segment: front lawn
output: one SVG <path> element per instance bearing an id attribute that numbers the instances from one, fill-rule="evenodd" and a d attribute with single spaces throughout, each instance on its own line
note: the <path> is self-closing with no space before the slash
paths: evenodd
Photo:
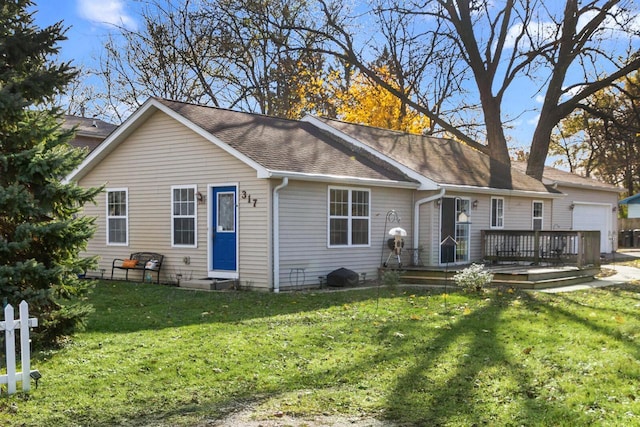
<path id="1" fill-rule="evenodd" d="M 104 281 L 97 284 L 89 298 L 95 309 L 87 328 L 64 349 L 38 354 L 32 365 L 43 374 L 38 387 L 29 393 L 0 398 L 0 425 L 21 426 L 141 425 L 172 426 L 212 425 L 243 403 L 252 402 L 262 417 L 326 415 L 367 415 L 411 425 L 469 426 L 474 425 L 640 425 L 640 285 L 631 285 L 564 294 L 550 294 L 493 290 L 481 295 L 423 289 L 381 288 L 335 292 L 262 293 L 254 292 L 197 292 L 162 286 Z"/>

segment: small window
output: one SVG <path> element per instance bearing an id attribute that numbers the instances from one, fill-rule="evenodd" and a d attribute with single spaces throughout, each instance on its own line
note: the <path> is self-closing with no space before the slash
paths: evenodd
<path id="1" fill-rule="evenodd" d="M 544 206 L 542 201 L 533 201 L 532 208 L 532 226 L 533 230 L 542 230 L 543 226 L 543 206 Z"/>
<path id="2" fill-rule="evenodd" d="M 172 189 L 172 246 L 196 247 L 196 186 L 174 186 Z"/>
<path id="3" fill-rule="evenodd" d="M 107 200 L 106 227 L 107 245 L 128 245 L 128 189 L 107 189 Z"/>
<path id="4" fill-rule="evenodd" d="M 491 198 L 491 228 L 504 228 L 504 198 Z"/>
<path id="5" fill-rule="evenodd" d="M 344 188 L 329 188 L 329 226 L 328 235 L 330 247 L 337 246 L 365 246 L 369 245 L 370 226 L 370 192 L 367 190 L 359 190 Z"/>

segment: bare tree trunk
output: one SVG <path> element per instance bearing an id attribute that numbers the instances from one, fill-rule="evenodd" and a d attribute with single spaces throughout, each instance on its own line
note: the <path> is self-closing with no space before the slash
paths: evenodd
<path id="1" fill-rule="evenodd" d="M 483 110 L 487 135 L 487 140 L 492 142 L 488 145 L 490 157 L 495 160 L 506 165 L 510 165 L 511 163 L 507 143 L 501 118 L 501 112 L 500 103 L 494 99 L 487 101 L 483 99 Z"/>
<path id="2" fill-rule="evenodd" d="M 539 123 L 533 135 L 526 173 L 530 176 L 541 181 L 543 175 L 545 163 L 550 143 L 552 130 L 554 126 L 550 124 L 546 125 L 547 121 L 543 123 Z"/>

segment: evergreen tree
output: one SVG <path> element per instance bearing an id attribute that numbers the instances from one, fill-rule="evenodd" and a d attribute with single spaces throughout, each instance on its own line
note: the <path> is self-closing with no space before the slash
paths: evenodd
<path id="1" fill-rule="evenodd" d="M 83 204 L 92 201 L 100 189 L 82 189 L 74 183 L 65 183 L 63 178 L 79 165 L 86 153 L 68 145 L 74 132 L 61 129 L 62 114 L 57 107 L 48 107 L 55 96 L 61 94 L 76 73 L 70 64 L 55 62 L 59 42 L 65 39 L 61 22 L 41 30 L 33 23 L 33 14 L 26 10 L 34 5 L 30 0 L 6 0 L 0 6 L 0 301 L 16 306 L 23 299 L 29 303 L 31 313 L 39 319 L 39 326 L 34 331 L 34 343 L 38 345 L 52 345 L 60 338 L 73 332 L 82 322 L 91 309 L 78 298 L 89 286 L 78 278 L 78 274 L 90 267 L 96 260 L 79 258 L 79 254 L 94 231 L 94 219 L 80 215 Z"/>

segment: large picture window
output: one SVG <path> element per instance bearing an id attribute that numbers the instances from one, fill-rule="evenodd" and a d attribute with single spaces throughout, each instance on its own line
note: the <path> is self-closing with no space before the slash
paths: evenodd
<path id="1" fill-rule="evenodd" d="M 172 246 L 196 247 L 196 186 L 174 186 L 172 189 Z"/>
<path id="2" fill-rule="evenodd" d="M 128 245 L 128 193 L 127 189 L 106 189 L 107 196 L 106 229 L 107 245 Z"/>
<path id="3" fill-rule="evenodd" d="M 491 199 L 491 228 L 504 228 L 504 198 L 497 198 L 495 197 Z"/>
<path id="4" fill-rule="evenodd" d="M 345 188 L 329 188 L 329 232 L 329 246 L 365 246 L 369 245 L 370 226 L 370 191 Z"/>

